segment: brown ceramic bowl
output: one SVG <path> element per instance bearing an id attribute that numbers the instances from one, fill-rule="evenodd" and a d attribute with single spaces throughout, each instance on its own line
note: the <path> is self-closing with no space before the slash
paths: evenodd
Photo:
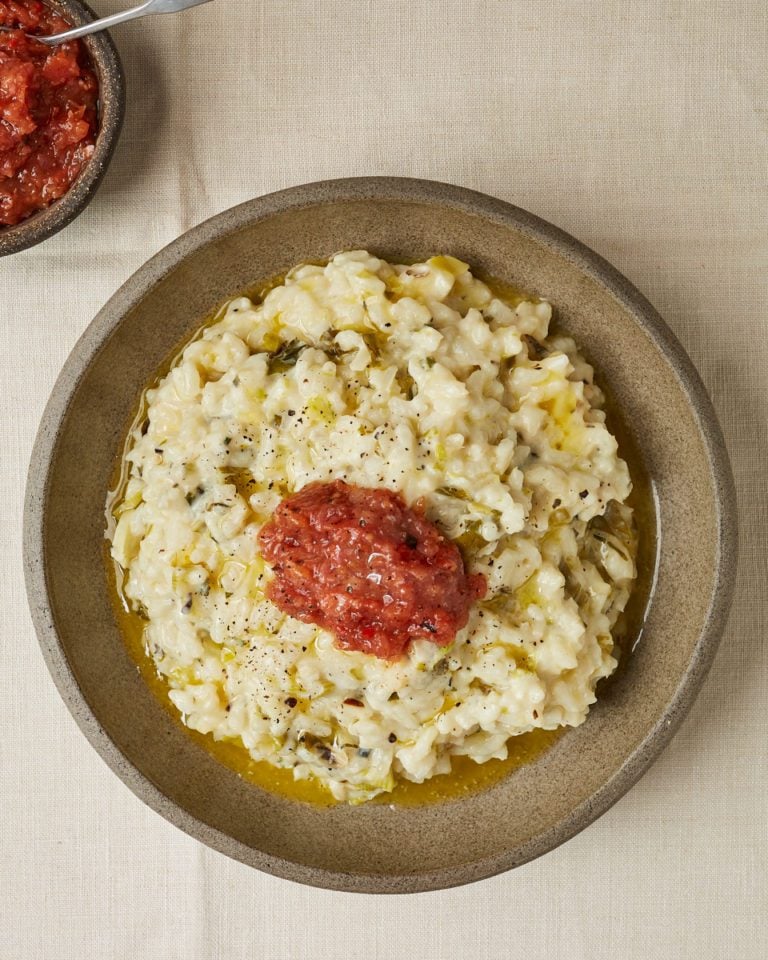
<path id="1" fill-rule="evenodd" d="M 555 847 L 592 822 L 632 786 L 672 737 L 706 676 L 728 613 L 735 570 L 736 528 L 734 491 L 723 439 L 701 381 L 676 340 L 646 300 L 604 260 L 554 227 L 513 206 L 457 187 L 417 180 L 367 178 L 312 184 L 256 199 L 212 218 L 158 253 L 120 289 L 88 328 L 65 365 L 43 417 L 30 468 L 25 515 L 25 563 L 29 598 L 39 640 L 56 685 L 84 733 L 105 760 L 142 800 L 187 832 L 230 856 L 282 877 L 329 888 L 373 892 L 409 892 L 462 884 L 514 867 Z M 594 363 L 634 432 L 656 489 L 661 533 L 658 568 L 641 640 L 613 682 L 605 685 L 585 724 L 568 732 L 543 756 L 487 790 L 455 801 L 412 808 L 369 805 L 320 809 L 278 797 L 245 782 L 199 747 L 146 687 L 125 649 L 110 605 L 103 555 L 105 497 L 139 394 L 163 360 L 226 298 L 303 260 L 320 260 L 341 249 L 364 247 L 390 258 L 417 258 L 443 251 L 554 303 L 562 325 L 571 331 Z"/>
<path id="2" fill-rule="evenodd" d="M 65 227 L 81 213 L 91 201 L 106 171 L 119 138 L 125 107 L 125 82 L 118 53 L 109 35 L 103 31 L 83 39 L 95 67 L 99 84 L 99 128 L 93 155 L 64 196 L 20 223 L 12 226 L 0 226 L 0 256 L 13 254 L 44 241 Z M 96 19 L 95 11 L 79 0 L 45 0 L 46 4 L 74 26 L 79 26 Z"/>

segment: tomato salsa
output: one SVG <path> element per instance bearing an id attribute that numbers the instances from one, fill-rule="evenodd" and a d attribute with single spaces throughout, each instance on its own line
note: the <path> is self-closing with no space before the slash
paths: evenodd
<path id="1" fill-rule="evenodd" d="M 339 481 L 312 483 L 283 501 L 258 536 L 263 555 L 273 565 L 274 575 L 266 594 L 283 611 L 300 620 L 318 625 L 333 633 L 340 648 L 368 653 L 389 660 L 402 656 L 412 639 L 423 638 L 445 647 L 467 623 L 471 603 L 485 594 L 487 584 L 482 574 L 468 575 L 457 546 L 445 538 L 419 507 L 410 509 L 399 495 L 388 490 L 363 488 Z"/>
<path id="2" fill-rule="evenodd" d="M 71 41 L 56 47 L 48 47 L 29 37 L 28 33 L 44 35 L 60 32 L 72 26 L 39 0 L 0 0 L 0 25 L 15 28 L 10 31 L 0 31 L 0 225 L 15 225 L 65 194 L 93 152 L 97 128 L 98 81 L 85 47 L 81 41 Z"/>

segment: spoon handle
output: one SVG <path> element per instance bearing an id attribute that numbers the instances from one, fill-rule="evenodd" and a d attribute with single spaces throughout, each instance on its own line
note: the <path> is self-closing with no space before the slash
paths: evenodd
<path id="1" fill-rule="evenodd" d="M 36 36 L 35 39 L 47 45 L 51 46 L 107 29 L 130 20 L 154 14 L 175 12 L 211 1 L 209 0 L 145 0 L 145 2 L 137 6 L 51 36 Z"/>

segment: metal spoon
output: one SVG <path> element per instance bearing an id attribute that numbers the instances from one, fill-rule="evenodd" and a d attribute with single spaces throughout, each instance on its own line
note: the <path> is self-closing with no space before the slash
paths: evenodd
<path id="1" fill-rule="evenodd" d="M 151 15 L 177 12 L 211 1 L 209 0 L 145 0 L 145 2 L 135 7 L 91 22 L 82 26 L 76 27 L 60 33 L 48 36 L 28 35 L 34 39 L 46 45 L 52 46 L 106 29 L 131 20 Z M 0 30 L 7 31 L 14 29 L 6 26 L 0 26 Z"/>

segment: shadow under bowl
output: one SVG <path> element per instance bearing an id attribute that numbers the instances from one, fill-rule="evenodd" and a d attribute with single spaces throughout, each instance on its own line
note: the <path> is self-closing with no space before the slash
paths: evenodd
<path id="1" fill-rule="evenodd" d="M 16 253 L 42 242 L 60 231 L 82 213 L 94 196 L 107 169 L 118 141 L 124 116 L 126 95 L 124 75 L 117 49 L 106 31 L 82 38 L 95 68 L 99 85 L 99 127 L 93 154 L 65 194 L 50 205 L 17 224 L 10 226 L 0 226 L 0 257 Z M 81 26 L 96 19 L 95 11 L 79 0 L 45 0 L 46 4 L 74 26 Z"/>
<path id="2" fill-rule="evenodd" d="M 701 381 L 681 347 L 648 302 L 610 265 L 568 235 L 517 207 L 455 186 L 397 178 L 361 178 L 306 185 L 250 201 L 201 224 L 156 255 L 119 290 L 87 329 L 62 371 L 44 415 L 32 457 L 25 510 L 25 566 L 30 606 L 43 652 L 60 693 L 91 744 L 138 796 L 170 821 L 215 849 L 272 874 L 327 888 L 369 892 L 411 892 L 462 884 L 509 869 L 548 851 L 588 825 L 628 790 L 668 742 L 689 708 L 712 661 L 728 613 L 735 573 L 736 528 L 734 487 L 721 433 Z M 422 258 L 440 252 L 456 255 L 481 271 L 553 302 L 561 326 L 573 334 L 630 425 L 653 483 L 661 532 L 657 571 L 641 640 L 613 682 L 604 686 L 584 725 L 565 734 L 546 754 L 487 790 L 447 803 L 407 808 L 375 804 L 318 809 L 268 793 L 238 777 L 195 743 L 148 689 L 127 652 L 113 613 L 104 568 L 104 506 L 115 465 L 142 390 L 159 367 L 219 304 L 261 279 L 280 274 L 296 263 L 362 247 L 387 258 Z"/>

